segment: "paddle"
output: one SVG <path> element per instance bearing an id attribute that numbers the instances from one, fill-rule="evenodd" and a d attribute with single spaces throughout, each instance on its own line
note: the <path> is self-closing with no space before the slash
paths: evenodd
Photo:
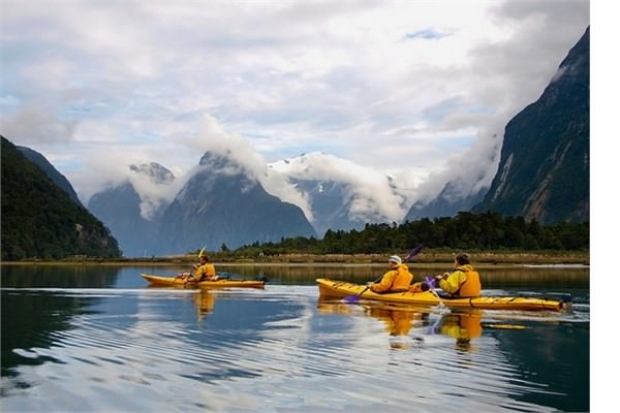
<path id="1" fill-rule="evenodd" d="M 194 267 L 194 271 L 190 271 L 190 272 L 185 279 L 184 286 L 184 288 L 187 288 L 187 285 L 191 276 L 192 278 L 195 271 L 196 267 Z M 206 246 L 203 246 L 203 247 L 199 252 L 197 256 L 199 260 L 203 255 L 205 253 L 206 247 Z"/>
<path id="2" fill-rule="evenodd" d="M 348 296 L 343 299 L 346 302 L 353 303 L 357 302 L 364 293 L 369 289 L 371 284 L 369 284 L 361 293 L 353 295 Z M 420 253 L 422 249 L 421 245 L 414 248 L 403 258 L 403 263 L 408 261 Z M 378 277 L 373 283 L 379 282 L 383 276 Z"/>
<path id="3" fill-rule="evenodd" d="M 429 290 L 432 291 L 432 292 L 439 301 L 439 306 L 443 308 L 446 307 L 442 299 L 439 295 L 435 289 L 435 280 L 427 276 L 426 275 L 425 280 L 426 284 L 429 286 Z"/>

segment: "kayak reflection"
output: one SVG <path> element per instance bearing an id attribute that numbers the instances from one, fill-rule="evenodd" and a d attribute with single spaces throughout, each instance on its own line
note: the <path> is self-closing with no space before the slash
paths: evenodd
<path id="1" fill-rule="evenodd" d="M 360 307 L 365 315 L 381 320 L 385 325 L 385 331 L 389 334 L 391 348 L 406 348 L 411 341 L 410 336 L 416 342 L 425 342 L 424 335 L 443 335 L 455 339 L 457 350 L 467 351 L 471 349 L 471 341 L 481 336 L 483 331 L 482 320 L 482 311 L 475 309 L 453 309 L 441 314 L 433 320 L 430 316 L 434 310 L 427 307 L 403 306 L 378 302 L 370 302 L 359 305 L 352 305 L 348 303 L 320 298 L 318 302 L 319 312 L 323 314 L 360 314 Z M 409 334 L 415 329 L 424 328 L 424 332 Z"/>
<path id="2" fill-rule="evenodd" d="M 215 293 L 204 289 L 200 289 L 194 296 L 194 302 L 196 306 L 198 312 L 198 316 L 199 320 L 200 320 L 207 315 L 212 313 L 215 302 Z"/>
<path id="3" fill-rule="evenodd" d="M 412 327 L 421 327 L 429 325 L 429 316 L 428 312 L 420 311 L 416 309 L 406 308 L 396 308 L 384 306 L 370 306 L 366 308 L 366 313 L 372 317 L 377 318 L 384 322 L 385 326 L 385 330 L 389 333 L 389 344 L 392 349 L 404 349 L 408 348 L 410 343 L 409 334 Z"/>
<path id="4" fill-rule="evenodd" d="M 429 314 L 425 312 L 421 312 L 414 309 L 400 308 L 378 307 L 366 307 L 366 313 L 371 316 L 382 320 L 385 324 L 385 329 L 389 334 L 391 336 L 407 336 L 415 321 L 418 321 L 417 326 L 424 326 L 429 324 Z"/>
<path id="5" fill-rule="evenodd" d="M 318 305 L 318 309 L 321 314 L 363 314 L 381 320 L 385 325 L 385 330 L 389 335 L 391 347 L 400 349 L 407 348 L 410 340 L 409 335 L 411 329 L 430 325 L 428 309 L 408 306 L 398 306 L 390 303 L 374 302 L 365 303 L 362 305 L 354 305 L 345 302 L 319 298 Z"/>
<path id="6" fill-rule="evenodd" d="M 480 337 L 483 331 L 481 320 L 482 320 L 482 314 L 480 310 L 471 310 L 467 311 L 454 311 L 443 315 L 439 322 L 439 324 L 435 329 L 437 333 L 448 336 L 456 339 L 456 348 L 460 350 L 470 350 L 471 346 L 471 340 Z"/>

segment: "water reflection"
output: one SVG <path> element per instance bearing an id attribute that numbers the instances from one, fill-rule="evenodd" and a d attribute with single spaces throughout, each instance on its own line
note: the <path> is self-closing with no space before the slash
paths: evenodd
<path id="1" fill-rule="evenodd" d="M 582 310 L 570 317 L 493 311 L 443 311 L 437 308 L 381 305 L 369 302 L 353 304 L 319 299 L 314 279 L 317 274 L 306 266 L 306 274 L 297 279 L 268 283 L 264 290 L 212 291 L 149 288 L 139 275 L 145 268 L 119 269 L 112 286 L 103 276 L 105 288 L 85 287 L 94 281 L 76 277 L 68 286 L 59 274 L 56 283 L 43 289 L 35 276 L 27 275 L 28 283 L 8 277 L 14 287 L 2 289 L 2 377 L 0 393 L 3 412 L 40 411 L 223 411 L 259 411 L 263 412 L 306 411 L 392 412 L 419 411 L 440 413 L 469 411 L 518 412 L 589 411 L 589 292 L 574 296 Z M 531 291 L 534 284 L 531 277 L 524 291 Z M 93 269 L 93 278 L 98 280 L 101 269 Z M 251 279 L 260 275 L 255 272 L 244 277 Z M 518 290 L 507 288 L 505 294 L 513 294 Z"/>
<path id="2" fill-rule="evenodd" d="M 71 321 L 74 316 L 94 313 L 92 307 L 101 299 L 89 297 L 65 295 L 58 295 L 48 291 L 28 292 L 11 291 L 2 294 L 1 302 L 2 312 L 2 333 L 1 337 L 2 355 L 2 375 L 12 374 L 12 368 L 21 364 L 32 365 L 39 365 L 49 361 L 54 361 L 54 357 L 39 356 L 36 352 L 28 350 L 35 348 L 49 348 L 55 345 L 64 332 L 72 328 Z"/>
<path id="3" fill-rule="evenodd" d="M 438 331 L 441 334 L 452 337 L 456 340 L 456 349 L 463 351 L 467 351 L 471 350 L 471 346 L 472 340 L 481 336 L 483 332 L 482 323 L 482 312 L 478 310 L 471 310 L 469 311 L 452 311 L 451 313 L 443 315 Z"/>
<path id="4" fill-rule="evenodd" d="M 208 290 L 198 290 L 194 296 L 194 302 L 196 306 L 199 320 L 201 320 L 206 316 L 212 313 L 215 303 L 215 299 L 216 293 L 212 292 Z"/>
<path id="5" fill-rule="evenodd" d="M 3 264 L 1 268 L 1 286 L 4 288 L 27 288 L 37 287 L 44 288 L 48 287 L 59 288 L 108 288 L 115 285 L 122 268 L 116 267 L 94 266 L 40 264 L 18 265 L 14 264 L 8 265 Z"/>
<path id="6" fill-rule="evenodd" d="M 388 333 L 390 346 L 394 348 L 408 348 L 412 341 L 408 339 L 409 334 L 414 328 L 422 329 L 420 334 L 412 334 L 413 342 L 422 341 L 424 335 L 440 334 L 454 339 L 456 350 L 467 351 L 472 350 L 472 340 L 482 336 L 483 330 L 482 323 L 483 311 L 475 309 L 443 309 L 437 315 L 432 307 L 412 307 L 387 303 L 379 303 L 365 302 L 359 305 L 348 304 L 338 300 L 319 298 L 318 303 L 318 309 L 321 314 L 362 314 L 380 320 L 385 324 L 384 330 Z M 362 313 L 355 310 L 362 307 Z"/>

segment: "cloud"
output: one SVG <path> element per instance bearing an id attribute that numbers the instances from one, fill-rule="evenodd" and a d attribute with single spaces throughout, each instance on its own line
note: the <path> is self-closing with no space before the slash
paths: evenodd
<path id="1" fill-rule="evenodd" d="M 216 135 L 248 157 L 250 148 L 268 162 L 318 150 L 395 177 L 406 177 L 411 197 L 424 194 L 417 186 L 430 177 L 449 177 L 454 155 L 474 156 L 492 170 L 493 135 L 501 138 L 506 122 L 540 95 L 561 61 L 590 24 L 589 0 L 532 0 L 497 2 L 383 2 L 379 1 L 299 2 L 240 2 L 210 1 L 207 7 L 190 0 L 165 0 L 109 2 L 70 0 L 33 4 L 17 0 L 4 0 L 1 18 L 2 74 L 0 81 L 0 132 L 10 140 L 44 154 L 72 183 L 82 200 L 107 181 L 122 174 L 127 165 L 155 161 L 171 169 L 180 180 L 196 166 L 206 143 L 219 145 L 204 133 Z M 205 117 L 215 119 L 222 131 L 205 131 Z M 436 191 L 446 182 L 433 178 Z"/>
<path id="2" fill-rule="evenodd" d="M 352 201 L 349 215 L 351 219 L 367 220 L 368 222 L 385 221 L 401 221 L 407 211 L 406 197 L 392 190 L 390 186 L 390 177 L 375 169 L 356 164 L 345 159 L 337 158 L 332 155 L 318 152 L 311 152 L 295 158 L 276 162 L 270 164 L 272 170 L 283 176 L 299 179 L 341 183 L 348 185 L 348 194 Z"/>
<path id="3" fill-rule="evenodd" d="M 249 140 L 238 135 L 226 132 L 213 116 L 205 115 L 204 120 L 204 128 L 197 138 L 192 143 L 198 153 L 209 152 L 227 157 L 234 161 L 243 168 L 243 172 L 260 183 L 267 192 L 279 198 L 283 201 L 291 203 L 300 207 L 309 221 L 314 218 L 307 198 L 288 182 L 287 177 L 279 173 L 274 173 L 264 158 L 253 146 Z M 193 173 L 188 173 L 188 178 Z"/>
<path id="4" fill-rule="evenodd" d="M 74 118 L 64 120 L 59 119 L 53 107 L 40 100 L 33 100 L 24 105 L 20 105 L 16 111 L 2 119 L 2 133 L 6 136 L 26 136 L 27 138 L 19 140 L 25 144 L 52 143 L 65 144 L 71 142 L 74 138 L 75 131 L 79 121 Z"/>

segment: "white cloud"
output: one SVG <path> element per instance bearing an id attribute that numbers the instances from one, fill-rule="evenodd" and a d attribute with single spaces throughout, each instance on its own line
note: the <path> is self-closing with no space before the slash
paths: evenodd
<path id="1" fill-rule="evenodd" d="M 343 183 L 349 186 L 349 194 L 353 200 L 350 211 L 350 218 L 376 222 L 378 212 L 384 216 L 378 218 L 382 221 L 401 221 L 407 211 L 404 201 L 405 197 L 393 192 L 389 187 L 389 176 L 372 168 L 359 165 L 344 159 L 337 158 L 331 155 L 317 152 L 313 152 L 293 159 L 271 163 L 272 170 L 282 175 L 300 179 Z"/>
<path id="2" fill-rule="evenodd" d="M 189 0 L 165 0 L 109 2 L 74 0 L 39 2 L 35 8 L 30 1 L 5 0 L 1 9 L 2 75 L 0 82 L 0 132 L 11 141 L 42 153 L 69 179 L 84 200 L 102 183 L 123 174 L 129 163 L 159 162 L 181 178 L 196 165 L 206 145 L 230 144 L 244 159 L 257 163 L 292 157 L 304 152 L 322 151 L 393 176 L 407 177 L 412 196 L 428 196 L 446 182 L 455 156 L 466 154 L 482 162 L 490 157 L 493 135 L 501 136 L 508 120 L 540 95 L 561 61 L 590 24 L 589 0 L 432 1 L 246 2 L 210 1 L 208 6 Z M 204 117 L 216 119 L 221 131 L 207 130 L 218 139 L 205 138 Z M 426 187 L 416 188 L 426 178 Z"/>
<path id="3" fill-rule="evenodd" d="M 266 191 L 286 202 L 294 204 L 300 207 L 308 220 L 312 221 L 313 215 L 307 199 L 288 182 L 286 176 L 272 171 L 263 156 L 258 153 L 249 140 L 237 135 L 226 133 L 216 119 L 211 116 L 204 116 L 204 128 L 195 141 L 188 141 L 188 145 L 192 145 L 201 156 L 206 152 L 223 155 L 236 162 L 239 166 L 243 167 L 245 172 L 259 181 Z"/>

